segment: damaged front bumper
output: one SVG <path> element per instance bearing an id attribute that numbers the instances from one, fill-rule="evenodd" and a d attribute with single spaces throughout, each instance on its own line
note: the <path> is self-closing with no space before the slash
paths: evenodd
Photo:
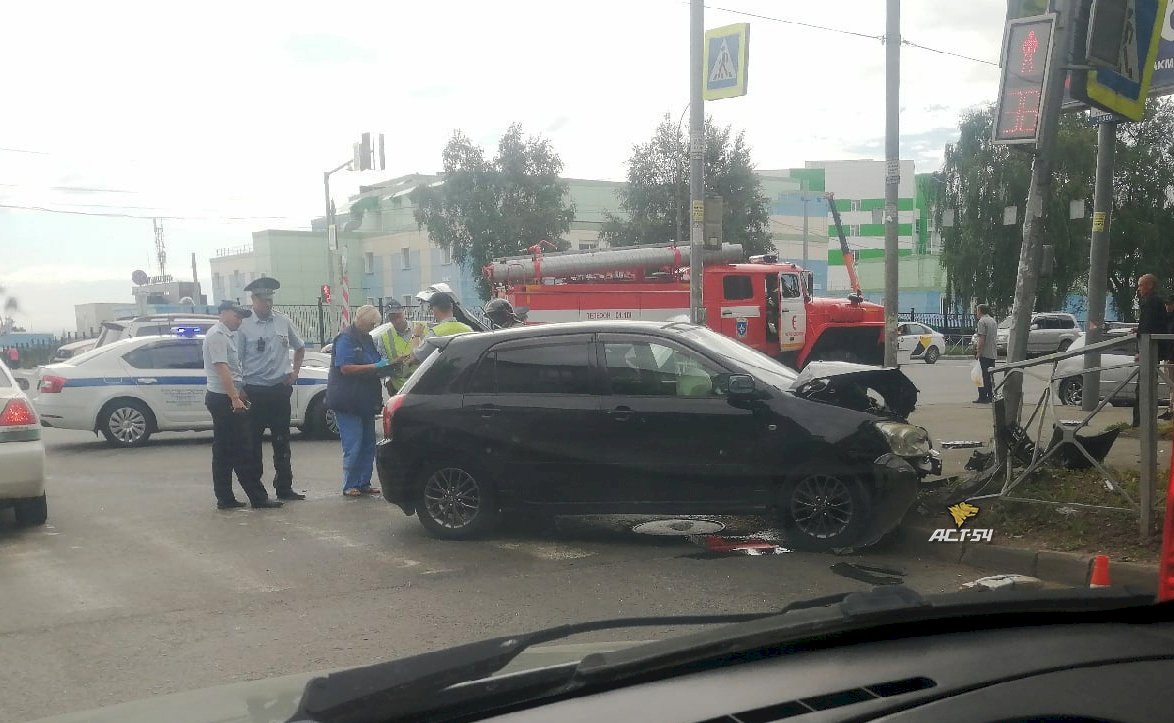
<path id="1" fill-rule="evenodd" d="M 867 527 L 863 530 L 855 547 L 864 547 L 874 544 L 900 524 L 908 511 L 915 503 L 922 475 L 908 460 L 892 453 L 886 453 L 873 462 L 873 474 L 878 494 L 873 495 L 871 514 Z M 940 471 L 940 458 L 937 466 Z"/>

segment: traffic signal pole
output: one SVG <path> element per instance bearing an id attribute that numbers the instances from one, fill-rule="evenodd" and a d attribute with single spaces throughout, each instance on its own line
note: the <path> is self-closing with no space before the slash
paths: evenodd
<path id="1" fill-rule="evenodd" d="M 690 143 L 690 238 L 690 321 L 696 324 L 705 324 L 705 312 L 703 300 L 704 212 L 704 101 L 703 92 L 704 62 L 703 54 L 704 36 L 704 9 L 703 0 L 690 0 Z"/>
<path id="2" fill-rule="evenodd" d="M 1039 131 L 1026 205 L 1021 249 L 1008 344 L 1008 362 L 1025 360 L 1031 317 L 1037 297 L 1040 270 L 1044 199 L 1049 194 L 1053 175 L 1055 141 L 1071 51 L 1075 4 L 1072 0 L 1061 0 L 1056 7 L 1057 13 L 1053 60 L 1054 65 L 1049 73 L 1041 106 Z M 1007 375 L 1003 391 L 1009 421 L 1019 421 L 1022 402 L 1022 373 L 1016 372 Z"/>

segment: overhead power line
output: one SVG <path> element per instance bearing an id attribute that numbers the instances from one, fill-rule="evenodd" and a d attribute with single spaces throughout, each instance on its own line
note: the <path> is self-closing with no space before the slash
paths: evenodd
<path id="1" fill-rule="evenodd" d="M 704 5 L 706 9 L 721 11 L 767 21 L 819 30 L 838 34 L 874 40 L 884 43 L 884 35 L 865 33 L 791 19 L 769 16 L 738 9 L 709 5 Z M 902 39 L 902 45 L 918 49 L 998 67 L 996 62 L 981 59 L 959 53 L 934 48 Z"/>

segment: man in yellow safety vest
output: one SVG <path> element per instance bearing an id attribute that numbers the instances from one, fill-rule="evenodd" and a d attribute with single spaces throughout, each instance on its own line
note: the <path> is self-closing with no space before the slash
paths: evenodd
<path id="1" fill-rule="evenodd" d="M 450 293 L 439 291 L 428 297 L 428 302 L 431 307 L 435 321 L 431 328 L 425 333 L 423 338 L 413 353 L 417 361 L 424 361 L 435 348 L 422 342 L 429 337 L 454 335 L 462 333 L 473 332 L 472 328 L 463 322 L 457 321 L 454 317 L 454 299 Z"/>
<path id="2" fill-rule="evenodd" d="M 387 391 L 393 395 L 401 389 L 418 364 L 413 354 L 415 347 L 412 326 L 406 319 L 404 307 L 395 301 L 391 301 L 385 309 L 386 319 L 392 326 L 376 337 L 377 347 L 381 355 L 388 360 L 395 369 L 395 373 L 386 380 Z"/>

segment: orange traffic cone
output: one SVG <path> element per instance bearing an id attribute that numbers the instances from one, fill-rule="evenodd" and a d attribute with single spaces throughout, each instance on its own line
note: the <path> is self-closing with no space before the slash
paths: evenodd
<path id="1" fill-rule="evenodd" d="M 1092 573 L 1089 586 L 1091 588 L 1104 588 L 1110 586 L 1109 559 L 1107 555 L 1097 555 L 1094 559 Z"/>

